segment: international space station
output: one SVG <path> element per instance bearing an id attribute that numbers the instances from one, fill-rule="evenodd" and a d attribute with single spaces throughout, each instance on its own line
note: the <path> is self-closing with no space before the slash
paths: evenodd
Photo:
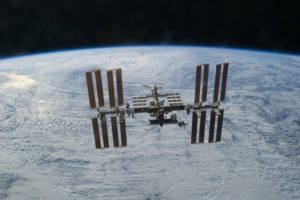
<path id="1" fill-rule="evenodd" d="M 153 86 L 143 85 L 152 91 L 149 95 L 132 97 L 132 103 L 124 103 L 123 89 L 122 72 L 121 68 L 109 70 L 106 71 L 109 102 L 109 108 L 105 105 L 101 69 L 86 72 L 86 78 L 90 108 L 97 111 L 97 116 L 92 118 L 92 122 L 95 144 L 96 149 L 109 148 L 109 142 L 107 121 L 106 117 L 110 115 L 113 145 L 115 147 L 127 147 L 126 124 L 126 117 L 134 117 L 135 114 L 144 113 L 148 113 L 151 119 L 149 119 L 150 124 L 156 124 L 162 126 L 165 124 L 172 124 L 176 123 L 180 128 L 187 124 L 180 119 L 177 119 L 176 111 L 184 111 L 188 114 L 192 113 L 191 140 L 191 144 L 195 144 L 204 143 L 206 116 L 207 110 L 211 110 L 210 115 L 210 122 L 208 139 L 208 143 L 221 142 L 222 127 L 223 123 L 224 109 L 220 107 L 220 103 L 225 100 L 227 77 L 229 63 L 216 64 L 213 100 L 210 104 L 207 101 L 207 97 L 209 68 L 209 64 L 204 64 L 196 66 L 195 92 L 193 104 L 183 104 L 179 93 L 159 93 L 160 86 L 155 85 Z M 96 103 L 94 81 L 96 86 L 98 104 Z M 216 137 L 215 134 L 216 115 L 217 119 Z M 119 119 L 120 137 L 118 133 L 118 121 Z M 117 100 L 116 105 L 115 85 L 116 85 Z M 198 131 L 198 119 L 200 119 L 200 125 Z M 101 129 L 101 134 L 98 121 L 100 121 Z M 200 89 L 201 91 L 201 102 L 200 99 Z M 114 76 L 116 80 L 116 84 L 114 82 Z M 95 81 L 93 79 L 95 76 Z M 102 135 L 102 140 L 100 136 Z M 219 95 L 220 88 L 221 90 Z"/>

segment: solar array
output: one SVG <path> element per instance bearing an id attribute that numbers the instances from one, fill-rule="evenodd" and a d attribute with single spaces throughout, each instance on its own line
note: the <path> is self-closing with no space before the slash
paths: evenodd
<path id="1" fill-rule="evenodd" d="M 202 104 L 206 103 L 207 99 L 208 76 L 209 70 L 209 64 L 205 64 L 203 65 L 198 65 L 196 69 L 195 93 L 194 103 L 197 104 L 201 103 Z M 225 63 L 216 65 L 215 80 L 213 100 L 213 104 L 217 106 L 216 103 L 224 101 L 225 97 L 227 79 L 228 67 L 229 63 Z M 202 110 L 199 112 L 193 110 L 192 123 L 192 127 L 191 142 L 192 144 L 197 143 L 204 143 L 205 130 L 206 116 L 206 110 Z M 221 141 L 221 137 L 223 120 L 224 110 L 217 108 L 211 110 L 210 120 L 209 133 L 208 142 L 210 143 L 214 141 L 214 136 L 215 122 L 216 114 L 218 115 L 217 132 L 215 141 L 217 142 Z M 202 92 L 202 99 L 200 103 L 200 100 L 201 78 L 201 74 L 202 70 L 204 71 L 203 75 Z M 199 140 L 197 141 L 198 117 L 200 117 Z M 222 73 L 221 94 L 219 99 L 220 78 L 221 72 L 222 68 Z"/>
<path id="2" fill-rule="evenodd" d="M 148 104 L 147 97 L 141 96 L 134 96 L 133 99 L 133 106 L 134 108 L 143 107 L 147 107 Z"/>
<path id="3" fill-rule="evenodd" d="M 105 148 L 109 148 L 109 140 L 108 133 L 106 115 L 101 113 L 101 109 L 106 106 L 105 105 L 104 97 L 103 92 L 103 87 L 101 74 L 101 70 L 95 70 L 95 71 L 90 71 L 86 72 L 86 77 L 90 107 L 92 109 L 98 109 L 100 114 L 99 117 L 93 117 L 92 121 L 95 143 L 97 149 Z M 109 105 L 111 109 L 116 108 L 124 106 L 123 90 L 122 75 L 122 68 L 112 70 L 107 70 L 107 79 L 109 99 Z M 124 113 L 121 113 L 117 116 L 111 116 L 111 121 L 113 144 L 114 147 L 123 147 L 127 146 L 126 129 L 126 123 Z M 96 83 L 96 89 L 98 96 L 98 107 L 96 104 L 95 93 L 93 83 L 93 72 L 95 77 Z M 116 105 L 115 97 L 114 78 L 114 72 L 115 72 L 116 80 L 117 92 L 118 102 L 117 100 L 118 105 Z M 121 144 L 120 142 L 119 144 L 118 127 L 117 119 L 119 119 L 120 133 Z M 98 122 L 98 118 L 100 118 L 102 137 L 102 142 L 101 142 L 99 125 Z"/>
<path id="4" fill-rule="evenodd" d="M 178 106 L 183 105 L 180 94 L 178 93 L 173 94 L 169 95 L 166 97 L 169 105 L 172 106 Z"/>

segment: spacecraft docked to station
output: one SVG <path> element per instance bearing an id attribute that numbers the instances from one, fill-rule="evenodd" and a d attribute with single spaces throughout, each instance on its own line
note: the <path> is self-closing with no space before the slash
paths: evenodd
<path id="1" fill-rule="evenodd" d="M 92 118 L 92 122 L 95 144 L 96 149 L 109 148 L 109 141 L 107 119 L 106 117 L 110 117 L 113 145 L 115 147 L 127 147 L 126 121 L 126 117 L 134 117 L 135 114 L 143 113 L 147 113 L 151 116 L 149 120 L 150 124 L 156 124 L 162 126 L 165 124 L 172 124 L 176 123 L 180 128 L 187 124 L 176 116 L 176 111 L 184 111 L 188 114 L 192 113 L 191 140 L 191 144 L 195 144 L 204 143 L 205 133 L 206 116 L 207 110 L 210 110 L 210 123 L 209 128 L 208 143 L 217 142 L 221 142 L 222 127 L 223 123 L 224 109 L 220 107 L 220 103 L 225 100 L 227 77 L 229 63 L 216 64 L 213 100 L 210 104 L 207 101 L 208 80 L 209 70 L 209 64 L 204 64 L 196 66 L 195 92 L 193 104 L 184 104 L 179 93 L 159 93 L 160 86 L 155 85 L 153 86 L 143 85 L 151 90 L 151 94 L 143 96 L 133 96 L 131 103 L 124 103 L 123 89 L 122 70 L 121 68 L 109 70 L 106 71 L 109 102 L 109 109 L 105 105 L 101 69 L 86 72 L 86 78 L 90 108 L 97 111 L 97 116 Z M 94 81 L 96 86 L 97 98 L 98 103 L 96 103 Z M 215 132 L 216 117 L 217 116 L 217 128 Z M 198 131 L 198 119 L 200 119 L 200 125 Z M 117 98 L 115 94 L 115 84 L 116 88 Z M 101 133 L 100 135 L 99 121 L 101 128 Z M 114 82 L 114 76 L 116 80 L 116 84 Z M 92 80 L 95 76 L 95 81 Z M 219 95 L 220 88 L 221 90 Z"/>

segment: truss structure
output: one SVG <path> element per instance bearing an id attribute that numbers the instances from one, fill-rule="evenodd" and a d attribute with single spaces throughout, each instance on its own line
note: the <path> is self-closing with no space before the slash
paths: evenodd
<path id="1" fill-rule="evenodd" d="M 126 116 L 133 116 L 138 113 L 149 113 L 151 117 L 155 117 L 155 120 L 149 120 L 150 123 L 162 125 L 168 123 L 177 123 L 180 127 L 185 124 L 183 121 L 178 121 L 175 114 L 171 114 L 171 118 L 167 119 L 165 115 L 174 111 L 185 110 L 187 114 L 192 113 L 191 144 L 204 143 L 205 133 L 206 116 L 207 110 L 210 110 L 210 123 L 209 128 L 208 143 L 217 142 L 221 141 L 224 110 L 219 104 L 225 100 L 227 77 L 229 63 L 216 64 L 214 87 L 213 100 L 211 103 L 207 103 L 207 97 L 209 70 L 209 64 L 204 64 L 196 66 L 195 95 L 193 104 L 184 104 L 179 93 L 170 93 L 162 94 L 158 92 L 159 86 L 147 86 L 151 91 L 151 95 L 141 96 L 133 96 L 132 103 L 124 103 L 123 89 L 122 72 L 121 68 L 106 71 L 109 106 L 105 106 L 102 78 L 102 73 L 100 69 L 86 72 L 86 77 L 89 101 L 91 110 L 97 110 L 98 115 L 92 118 L 92 122 L 95 144 L 96 149 L 107 148 L 110 146 L 108 132 L 107 119 L 106 117 L 110 116 L 112 136 L 112 143 L 114 147 L 127 147 L 126 124 Z M 215 132 L 216 116 L 217 118 L 217 127 Z M 97 94 L 97 103 L 95 96 L 95 90 Z M 101 126 L 101 132 L 99 126 L 99 121 Z M 93 87 L 95 82 L 96 89 Z M 103 134 L 100 138 L 100 132 Z"/>

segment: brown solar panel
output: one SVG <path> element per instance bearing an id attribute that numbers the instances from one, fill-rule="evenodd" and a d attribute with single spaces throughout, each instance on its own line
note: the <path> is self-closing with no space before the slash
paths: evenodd
<path id="1" fill-rule="evenodd" d="M 99 132 L 98 121 L 96 117 L 94 117 L 93 119 L 92 117 L 92 122 L 94 135 L 95 145 L 96 149 L 100 149 L 101 147 Z"/>
<path id="2" fill-rule="evenodd" d="M 118 136 L 117 120 L 116 116 L 112 116 L 111 119 L 112 131 L 113 141 L 114 147 L 119 147 Z"/>
<path id="3" fill-rule="evenodd" d="M 121 138 L 121 142 L 123 147 L 126 147 L 127 145 L 126 129 L 126 123 L 125 118 L 124 116 L 120 116 L 120 122 Z"/>
<path id="4" fill-rule="evenodd" d="M 209 132 L 209 137 L 208 141 L 209 143 L 213 142 L 214 136 L 215 119 L 216 113 L 213 111 L 211 111 L 210 125 Z"/>
<path id="5" fill-rule="evenodd" d="M 227 78 L 228 69 L 229 63 L 224 63 L 223 72 L 222 82 L 221 87 L 221 92 L 220 101 L 224 101 L 225 99 L 226 88 Z"/>
<path id="6" fill-rule="evenodd" d="M 197 127 L 197 115 L 194 111 L 193 113 L 192 122 L 192 129 L 191 140 L 191 144 L 197 143 L 196 142 Z"/>
<path id="7" fill-rule="evenodd" d="M 90 106 L 91 109 L 95 109 L 96 107 L 95 97 L 94 92 L 93 81 L 92 77 L 92 73 L 93 72 L 90 71 L 86 72 L 86 79 L 87 83 L 88 93 L 89 98 Z"/>
<path id="8" fill-rule="evenodd" d="M 221 140 L 222 127 L 223 121 L 224 110 L 222 109 L 218 110 L 220 111 L 220 116 L 218 116 L 217 129 L 216 142 L 220 142 Z"/>
<path id="9" fill-rule="evenodd" d="M 215 80 L 214 91 L 213 101 L 215 104 L 218 100 L 219 90 L 220 81 L 220 77 L 221 65 L 219 64 L 217 65 L 216 66 Z"/>
<path id="10" fill-rule="evenodd" d="M 107 122 L 105 117 L 101 117 L 101 121 L 102 131 L 103 140 L 104 148 L 109 148 L 109 142 L 107 128 Z"/>
<path id="11" fill-rule="evenodd" d="M 198 65 L 196 69 L 196 73 L 195 88 L 195 101 L 194 99 L 195 104 L 198 104 L 199 102 L 200 94 L 201 78 L 201 65 Z"/>
<path id="12" fill-rule="evenodd" d="M 204 143 L 205 130 L 206 114 L 206 110 L 202 110 L 204 111 L 201 111 L 200 123 L 199 136 L 199 143 Z"/>
<path id="13" fill-rule="evenodd" d="M 113 72 L 112 70 L 108 70 L 107 73 L 108 89 L 109 97 L 110 105 L 111 109 L 113 107 L 115 107 L 115 101 L 114 86 L 113 76 Z"/>
<path id="14" fill-rule="evenodd" d="M 118 104 L 119 106 L 123 106 L 124 105 L 123 90 L 122 75 L 122 69 L 120 68 L 116 70 L 117 91 L 118 95 Z"/>
<path id="15" fill-rule="evenodd" d="M 102 107 L 106 104 L 104 103 L 103 88 L 102 83 L 101 72 L 100 70 L 96 70 L 95 72 L 96 82 L 96 86 L 98 97 L 98 101 L 99 107 Z"/>
<path id="16" fill-rule="evenodd" d="M 204 74 L 203 81 L 202 96 L 202 102 L 206 102 L 207 100 L 207 95 L 208 81 L 209 65 L 210 64 L 205 64 L 204 67 Z"/>

